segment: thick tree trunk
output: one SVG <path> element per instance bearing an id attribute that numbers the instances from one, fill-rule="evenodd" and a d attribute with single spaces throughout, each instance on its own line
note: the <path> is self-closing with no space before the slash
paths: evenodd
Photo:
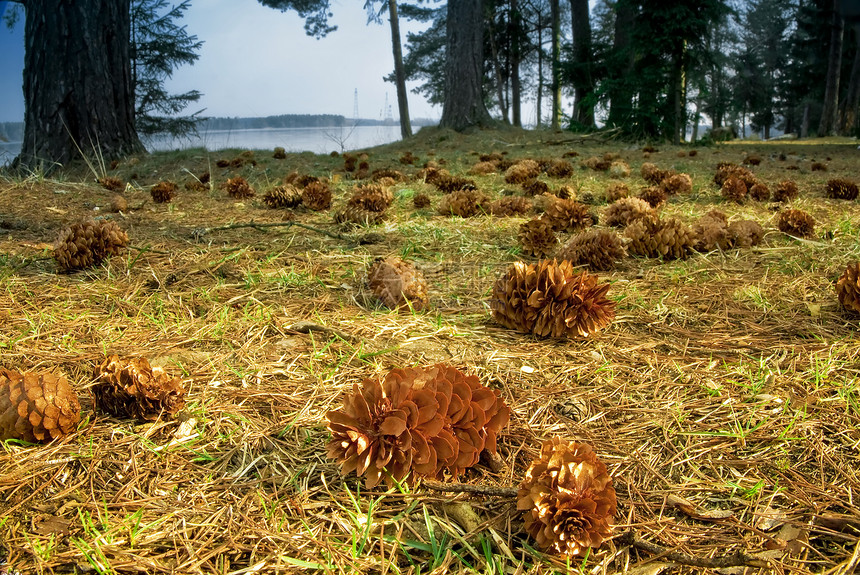
<path id="1" fill-rule="evenodd" d="M 683 49 L 674 56 L 674 69 L 672 75 L 672 92 L 671 96 L 672 102 L 672 143 L 678 146 L 684 138 L 686 129 L 686 88 L 685 69 L 684 62 L 685 58 Z"/>
<path id="2" fill-rule="evenodd" d="M 632 73 L 634 64 L 634 56 L 631 46 L 632 41 L 631 32 L 635 23 L 636 9 L 631 0 L 618 0 L 616 7 L 616 17 L 614 34 L 613 59 L 616 65 L 617 76 L 609 90 L 610 106 L 608 121 L 608 125 L 619 126 L 624 126 L 632 115 L 633 107 L 633 93 L 630 87 L 630 77 Z"/>
<path id="3" fill-rule="evenodd" d="M 857 121 L 857 112 L 860 105 L 860 45 L 855 50 L 846 98 L 842 103 L 839 130 L 840 135 L 854 135 Z"/>
<path id="4" fill-rule="evenodd" d="M 412 136 L 412 132 L 408 105 L 408 101 L 399 27 L 399 20 L 396 0 L 388 0 L 388 5 L 394 62 L 395 68 L 395 79 L 397 94 L 401 133 L 403 139 L 407 138 Z"/>
<path id="5" fill-rule="evenodd" d="M 24 3 L 26 11 L 24 84 L 25 112 L 25 131 L 21 153 L 14 163 L 22 167 L 43 164 L 65 164 L 83 153 L 89 156 L 96 155 L 105 160 L 145 151 L 134 128 L 134 88 L 131 81 L 130 47 L 130 0 L 94 0 L 85 2 L 73 0 L 28 0 Z"/>
<path id="6" fill-rule="evenodd" d="M 542 23 L 540 20 L 540 15 L 538 15 L 538 29 L 537 27 L 538 39 L 537 51 L 538 63 L 537 68 L 538 72 L 538 76 L 536 100 L 536 127 L 541 127 L 542 123 L 542 109 L 543 103 L 542 99 L 544 82 L 543 65 L 543 45 L 542 34 L 543 30 Z"/>
<path id="7" fill-rule="evenodd" d="M 521 112 L 521 93 L 520 68 L 521 60 L 520 37 L 522 30 L 522 20 L 520 16 L 518 0 L 511 0 L 510 4 L 511 8 L 511 77 L 512 99 L 512 117 L 513 125 L 517 127 L 522 127 Z"/>
<path id="8" fill-rule="evenodd" d="M 483 78 L 483 13 L 481 0 L 460 0 L 448 3 L 445 97 L 440 125 L 460 131 L 473 126 L 488 125 L 492 122 L 484 103 L 482 86 Z"/>
<path id="9" fill-rule="evenodd" d="M 492 14 L 488 21 L 490 22 L 489 37 L 489 43 L 490 43 L 493 68 L 496 80 L 495 85 L 497 96 L 498 104 L 504 123 L 509 125 L 508 109 L 504 95 L 505 83 L 503 79 L 502 68 L 495 38 L 496 34 L 493 24 Z"/>
<path id="10" fill-rule="evenodd" d="M 838 108 L 839 88 L 841 66 L 842 44 L 844 33 L 844 20 L 838 12 L 838 0 L 833 0 L 833 15 L 831 33 L 831 38 L 825 94 L 821 119 L 819 124 L 818 137 L 833 135 L 836 129 L 836 117 Z"/>
<path id="11" fill-rule="evenodd" d="M 551 45 L 552 84 L 551 85 L 552 99 L 551 122 L 551 129 L 556 130 L 560 129 L 561 103 L 560 60 L 560 11 L 559 0 L 550 0 L 551 12 L 551 28 L 552 32 Z"/>
<path id="12" fill-rule="evenodd" d="M 580 72 L 576 75 L 574 100 L 575 118 L 578 123 L 584 126 L 590 127 L 594 126 L 594 111 L 593 104 L 589 101 L 594 88 L 591 73 L 592 47 L 592 36 L 590 24 L 589 4 L 588 0 L 570 0 L 572 21 L 573 52 L 575 63 Z"/>

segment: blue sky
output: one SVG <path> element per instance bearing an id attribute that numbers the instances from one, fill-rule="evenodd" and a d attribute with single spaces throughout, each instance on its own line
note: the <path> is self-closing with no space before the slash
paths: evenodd
<path id="1" fill-rule="evenodd" d="M 303 21 L 293 13 L 283 13 L 263 6 L 256 0 L 193 0 L 184 20 L 188 30 L 205 42 L 196 65 L 178 69 L 167 87 L 174 92 L 196 89 L 204 93 L 199 105 L 207 116 L 261 116 L 292 113 L 303 114 L 326 113 L 352 117 L 355 90 L 358 89 L 360 117 L 380 118 L 386 96 L 397 117 L 396 93 L 393 85 L 381 79 L 393 69 L 388 25 L 366 24 L 366 15 L 361 0 L 333 0 L 334 22 L 340 29 L 320 41 L 304 35 Z M 3 26 L 0 32 L 0 121 L 23 121 L 22 75 L 24 56 L 23 21 L 12 31 Z M 410 91 L 409 101 L 411 117 L 440 117 L 441 111 Z M 421 26 L 403 21 L 400 26 L 403 41 L 408 30 L 418 30 Z M 9 2 L 0 0 L 0 13 Z"/>

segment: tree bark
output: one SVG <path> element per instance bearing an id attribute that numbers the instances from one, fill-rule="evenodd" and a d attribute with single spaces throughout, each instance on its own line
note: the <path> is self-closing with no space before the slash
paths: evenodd
<path id="1" fill-rule="evenodd" d="M 540 19 L 540 13 L 538 16 L 538 26 L 537 31 L 538 35 L 537 54 L 538 61 L 537 64 L 538 76 L 536 100 L 536 127 L 541 127 L 542 123 L 542 109 L 543 103 L 542 99 L 544 82 L 543 65 L 543 41 L 542 39 L 543 25 Z"/>
<path id="2" fill-rule="evenodd" d="M 593 105 L 588 100 L 594 88 L 591 74 L 592 52 L 592 36 L 590 22 L 589 4 L 588 0 L 570 0 L 572 23 L 573 55 L 579 72 L 576 76 L 574 101 L 575 117 L 576 121 L 583 126 L 592 127 L 595 122 Z"/>
<path id="3" fill-rule="evenodd" d="M 15 166 L 62 165 L 82 154 L 97 155 L 100 160 L 108 160 L 145 151 L 134 126 L 134 88 L 131 77 L 130 48 L 130 0 L 95 0 L 84 2 L 72 0 L 27 0 L 24 4 L 26 9 L 24 82 L 23 87 L 25 102 L 25 130 L 21 153 L 15 161 Z"/>
<path id="4" fill-rule="evenodd" d="M 631 47 L 632 39 L 631 32 L 633 28 L 636 14 L 635 7 L 631 0 L 618 0 L 616 7 L 616 17 L 614 33 L 613 56 L 618 75 L 609 90 L 610 106 L 608 121 L 608 125 L 619 126 L 625 125 L 632 114 L 633 108 L 633 93 L 630 87 L 629 79 L 634 67 L 634 55 Z"/>
<path id="5" fill-rule="evenodd" d="M 551 66 L 552 82 L 551 86 L 552 98 L 551 123 L 551 130 L 558 130 L 560 127 L 561 105 L 560 60 L 560 11 L 559 0 L 550 0 L 551 12 Z"/>
<path id="6" fill-rule="evenodd" d="M 854 135 L 857 121 L 857 112 L 860 105 L 860 45 L 855 50 L 849 81 L 847 94 L 845 99 L 842 103 L 839 131 L 840 135 Z"/>
<path id="7" fill-rule="evenodd" d="M 838 0 L 833 0 L 832 4 L 833 10 L 830 50 L 828 60 L 828 67 L 822 115 L 819 125 L 818 136 L 822 137 L 834 134 L 836 127 L 836 117 L 838 108 L 839 88 L 841 65 L 842 44 L 844 33 L 844 20 L 838 12 Z"/>
<path id="8" fill-rule="evenodd" d="M 492 123 L 483 99 L 483 19 L 482 0 L 459 0 L 448 4 L 445 97 L 440 125 L 460 131 L 475 126 L 484 126 Z"/>
<path id="9" fill-rule="evenodd" d="M 405 76 L 402 53 L 397 4 L 396 0 L 388 0 L 388 6 L 395 71 L 395 79 L 397 94 L 401 133 L 402 138 L 406 139 L 412 136 L 412 132 L 408 106 L 408 101 Z"/>
<path id="10" fill-rule="evenodd" d="M 495 38 L 496 36 L 493 24 L 493 17 L 491 14 L 488 21 L 490 22 L 489 37 L 494 74 L 496 79 L 495 86 L 497 94 L 498 104 L 504 123 L 509 125 L 508 109 L 504 95 L 504 83 L 501 64 Z"/>
<path id="11" fill-rule="evenodd" d="M 520 73 L 521 55 L 520 36 L 522 32 L 522 20 L 520 16 L 519 9 L 518 0 L 510 0 L 511 16 L 511 77 L 512 99 L 512 122 L 515 127 L 522 127 L 521 112 L 521 86 Z"/>

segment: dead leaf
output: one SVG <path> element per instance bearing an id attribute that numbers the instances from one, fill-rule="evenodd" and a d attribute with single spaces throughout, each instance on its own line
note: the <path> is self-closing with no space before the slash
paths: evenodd
<path id="1" fill-rule="evenodd" d="M 713 521 L 725 519 L 733 516 L 732 510 L 703 510 L 692 502 L 674 494 L 670 494 L 667 498 L 667 503 L 677 508 L 682 512 L 692 518 L 707 521 Z"/>
<path id="2" fill-rule="evenodd" d="M 757 509 L 755 514 L 757 518 L 755 522 L 755 527 L 765 532 L 768 532 L 786 523 L 787 521 L 787 515 L 784 511 L 771 508 L 770 506 L 764 506 L 766 507 Z"/>
<path id="3" fill-rule="evenodd" d="M 32 521 L 34 531 L 40 535 L 70 535 L 72 520 L 53 515 L 37 515 Z"/>

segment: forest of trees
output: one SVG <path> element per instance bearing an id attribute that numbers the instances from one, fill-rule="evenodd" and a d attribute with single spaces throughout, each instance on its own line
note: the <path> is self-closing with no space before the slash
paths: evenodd
<path id="1" fill-rule="evenodd" d="M 860 3 L 856 0 L 597 0 L 459 0 L 454 4 L 436 0 L 365 0 L 370 22 L 390 21 L 393 74 L 404 137 L 411 133 L 405 80 L 418 81 L 417 92 L 443 106 L 441 125 L 459 130 L 501 122 L 521 126 L 526 123 L 578 130 L 613 128 L 628 136 L 682 142 L 690 131 L 697 140 L 700 124 L 712 126 L 714 139 L 736 131 L 745 136 L 748 125 L 767 138 L 776 130 L 807 136 L 857 135 L 860 98 Z M 24 86 L 26 107 L 23 161 L 63 162 L 74 156 L 72 145 L 99 149 L 107 158 L 141 150 L 138 133 L 193 128 L 195 115 L 174 122 L 170 119 L 200 95 L 196 91 L 174 96 L 158 90 L 178 65 L 193 63 L 201 43 L 178 23 L 189 0 L 174 6 L 163 0 L 104 0 L 56 5 L 46 0 L 17 0 L 26 13 Z M 333 33 L 331 0 L 258 0 L 264 5 L 304 16 L 307 34 L 320 37 Z M 398 18 L 428 22 L 425 32 L 408 35 L 402 48 Z M 537 110 L 536 116 L 524 118 L 525 109 Z"/>

